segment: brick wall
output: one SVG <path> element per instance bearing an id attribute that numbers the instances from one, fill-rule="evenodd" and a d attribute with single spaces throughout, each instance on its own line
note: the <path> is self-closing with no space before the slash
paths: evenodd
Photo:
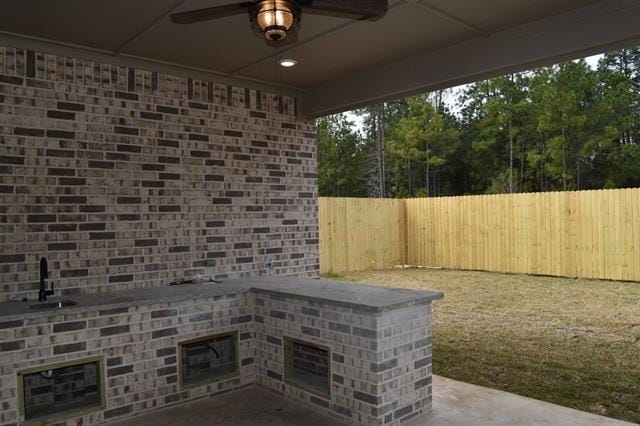
<path id="1" fill-rule="evenodd" d="M 89 357 L 103 357 L 105 369 L 106 408 L 93 414 L 79 415 L 69 424 L 92 424 L 214 394 L 255 382 L 253 326 L 251 301 L 242 293 L 229 295 L 100 310 L 77 313 L 54 313 L 50 315 L 10 321 L 0 321 L 0 402 L 0 425 L 14 426 L 20 420 L 17 371 Z M 180 387 L 177 344 L 191 339 L 232 331 L 237 332 L 239 342 L 238 355 L 241 367 L 238 376 L 224 380 L 192 387 Z"/>
<path id="2" fill-rule="evenodd" d="M 173 279 L 196 273 L 214 274 L 219 277 L 276 274 L 318 275 L 317 175 L 314 122 L 298 117 L 295 98 L 212 82 L 19 49 L 0 47 L 0 301 L 37 294 L 40 255 L 49 258 L 50 279 L 67 294 L 164 285 Z M 272 272 L 265 267 L 268 261 L 275 262 Z"/>
<path id="3" fill-rule="evenodd" d="M 257 383 L 337 419 L 363 425 L 398 425 L 431 409 L 432 395 L 432 356 L 431 303 L 380 312 L 374 312 L 341 306 L 328 302 L 306 300 L 281 294 L 265 293 L 258 290 L 248 296 L 253 297 L 255 338 L 255 371 Z M 330 350 L 330 395 L 321 395 L 308 392 L 286 381 L 284 346 L 281 342 L 288 338 L 319 345 Z"/>
<path id="4" fill-rule="evenodd" d="M 339 420 L 355 424 L 395 426 L 431 409 L 432 391 L 432 356 L 431 303 L 421 304 L 380 311 L 267 290 L 254 289 L 237 293 L 173 301 L 122 306 L 116 305 L 72 313 L 53 312 L 19 319 L 7 317 L 0 323 L 0 425 L 14 426 L 20 420 L 17 371 L 89 357 L 101 357 L 105 362 L 106 406 L 105 410 L 71 419 L 68 424 L 93 424 L 211 395 L 250 384 L 258 384 Z M 178 343 L 229 332 L 237 333 L 238 345 L 239 375 L 220 379 L 212 383 L 181 386 L 180 377 Z M 327 349 L 329 393 L 308 391 L 288 380 L 285 365 L 286 340 L 306 342 Z"/>

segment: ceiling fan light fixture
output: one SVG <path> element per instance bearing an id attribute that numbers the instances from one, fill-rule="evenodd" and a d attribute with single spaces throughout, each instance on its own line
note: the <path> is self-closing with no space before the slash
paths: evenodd
<path id="1" fill-rule="evenodd" d="M 273 42 L 277 42 L 285 39 L 288 33 L 295 30 L 299 24 L 301 12 L 300 8 L 295 2 L 288 0 L 264 0 L 257 3 L 251 7 L 250 12 L 251 21 L 255 31 L 260 35 Z"/>

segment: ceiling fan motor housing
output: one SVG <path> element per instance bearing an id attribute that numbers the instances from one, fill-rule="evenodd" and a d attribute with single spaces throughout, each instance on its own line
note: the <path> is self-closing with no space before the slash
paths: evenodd
<path id="1" fill-rule="evenodd" d="M 295 1 L 285 0 L 262 0 L 251 6 L 249 10 L 250 18 L 254 29 L 258 35 L 274 42 L 280 41 L 286 38 L 288 33 L 297 29 L 301 18 L 301 8 Z"/>
<path id="2" fill-rule="evenodd" d="M 375 21 L 383 17 L 388 9 L 388 0 L 236 0 L 230 3 L 226 0 L 227 4 L 175 13 L 171 15 L 171 21 L 180 24 L 190 24 L 233 16 L 249 12 L 250 21 L 253 29 L 258 36 L 266 40 L 271 45 L 276 45 L 297 29 L 301 19 L 302 12 L 317 15 L 331 16 L 346 19 Z"/>

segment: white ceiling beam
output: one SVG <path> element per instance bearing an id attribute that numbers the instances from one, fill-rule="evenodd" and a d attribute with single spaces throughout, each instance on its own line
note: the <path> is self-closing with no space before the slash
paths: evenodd
<path id="1" fill-rule="evenodd" d="M 472 25 L 453 15 L 445 12 L 422 0 L 404 0 L 409 4 L 430 15 L 438 17 L 447 21 L 459 27 L 464 28 L 471 32 L 484 37 L 488 37 L 490 34 L 489 32 L 476 26 Z"/>
<path id="2" fill-rule="evenodd" d="M 479 38 L 435 51 L 421 54 L 398 61 L 379 65 L 315 87 L 304 95 L 305 115 L 315 117 L 348 110 L 406 96 L 442 89 L 483 79 L 586 56 L 637 44 L 640 39 L 640 0 L 603 0 L 595 4 L 496 33 L 484 38 Z"/>
<path id="3" fill-rule="evenodd" d="M 118 55 L 135 41 L 156 26 L 162 21 L 168 17 L 168 16 L 190 0 L 179 0 L 170 8 L 165 11 L 150 23 L 140 30 L 135 33 L 115 48 L 113 52 L 114 55 Z"/>

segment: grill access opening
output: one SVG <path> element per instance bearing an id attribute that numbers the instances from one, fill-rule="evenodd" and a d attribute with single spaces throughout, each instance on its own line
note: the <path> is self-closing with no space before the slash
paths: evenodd
<path id="1" fill-rule="evenodd" d="M 216 381 L 228 379 L 239 375 L 238 348 L 238 332 L 232 332 L 213 336 L 208 336 L 179 343 L 180 367 L 181 384 L 186 387 L 195 386 Z"/>
<path id="2" fill-rule="evenodd" d="M 285 336 L 284 340 L 285 360 L 285 381 L 290 384 L 316 394 L 326 396 L 330 395 L 330 352 L 328 348 L 312 343 L 306 342 L 291 338 Z"/>
<path id="3" fill-rule="evenodd" d="M 63 420 L 67 418 L 104 409 L 105 403 L 102 358 L 91 358 L 38 367 L 18 372 L 18 382 L 22 414 L 26 420 L 39 419 L 46 423 Z"/>

